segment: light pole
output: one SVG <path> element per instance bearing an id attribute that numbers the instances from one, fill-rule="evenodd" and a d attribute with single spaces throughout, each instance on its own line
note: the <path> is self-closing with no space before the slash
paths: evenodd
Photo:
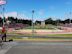
<path id="1" fill-rule="evenodd" d="M 3 19 L 3 28 L 4 26 L 4 12 L 5 10 L 4 5 L 6 4 L 6 0 L 0 0 L 0 5 L 2 9 L 2 13 Z"/>
<path id="2" fill-rule="evenodd" d="M 32 36 L 34 36 L 34 22 L 33 24 L 34 20 L 34 18 L 33 20 L 34 16 L 34 12 L 36 11 L 32 10 Z"/>
<path id="3" fill-rule="evenodd" d="M 70 13 L 70 18 L 69 23 L 71 23 L 71 15 L 72 13 L 70 11 L 69 15 Z"/>
<path id="4" fill-rule="evenodd" d="M 3 27 L 4 27 L 5 15 L 4 17 L 5 8 L 3 7 L 2 6 L 3 10 L 3 14 L 2 12 L 3 18 Z"/>

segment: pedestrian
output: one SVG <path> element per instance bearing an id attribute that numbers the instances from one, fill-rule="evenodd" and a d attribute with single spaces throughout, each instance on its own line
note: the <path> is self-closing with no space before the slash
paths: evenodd
<path id="1" fill-rule="evenodd" d="M 7 38 L 6 33 L 7 32 L 5 27 L 2 27 L 2 41 L 5 41 L 6 43 L 6 36 Z"/>

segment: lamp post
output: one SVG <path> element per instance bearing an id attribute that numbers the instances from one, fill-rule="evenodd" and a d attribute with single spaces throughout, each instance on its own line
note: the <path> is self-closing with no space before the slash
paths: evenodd
<path id="1" fill-rule="evenodd" d="M 5 10 L 4 5 L 6 4 L 6 0 L 0 0 L 0 5 L 2 9 L 2 13 L 3 21 L 3 28 L 4 26 L 4 12 Z"/>
<path id="2" fill-rule="evenodd" d="M 33 24 L 34 20 L 34 18 L 33 20 L 34 16 L 34 12 L 36 11 L 32 10 L 32 36 L 34 36 L 34 22 Z"/>
<path id="3" fill-rule="evenodd" d="M 3 27 L 4 27 L 5 15 L 4 17 L 5 8 L 3 6 L 3 14 L 2 12 L 3 18 Z"/>
<path id="4" fill-rule="evenodd" d="M 69 15 L 70 13 L 70 18 L 69 23 L 71 23 L 71 15 L 72 13 L 70 11 Z"/>

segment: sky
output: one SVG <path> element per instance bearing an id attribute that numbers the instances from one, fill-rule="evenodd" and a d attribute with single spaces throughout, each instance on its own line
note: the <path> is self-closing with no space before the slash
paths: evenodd
<path id="1" fill-rule="evenodd" d="M 5 16 L 12 16 L 24 19 L 32 19 L 32 10 L 34 10 L 35 11 L 33 16 L 34 20 L 42 20 L 42 21 L 49 18 L 50 17 L 52 17 L 54 19 L 62 19 L 62 20 L 67 18 L 70 17 L 70 14 L 69 14 L 72 10 L 72 0 L 7 0 L 7 4 L 3 7 L 5 7 Z"/>

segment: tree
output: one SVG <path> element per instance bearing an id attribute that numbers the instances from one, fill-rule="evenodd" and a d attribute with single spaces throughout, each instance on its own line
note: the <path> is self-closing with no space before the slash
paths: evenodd
<path id="1" fill-rule="evenodd" d="M 70 19 L 67 19 L 63 21 L 66 23 L 70 23 Z"/>
<path id="2" fill-rule="evenodd" d="M 53 24 L 53 22 L 52 18 L 49 18 L 45 20 L 45 24 Z"/>
<path id="3" fill-rule="evenodd" d="M 8 17 L 8 20 L 12 22 L 14 21 L 14 17 Z"/>
<path id="4" fill-rule="evenodd" d="M 3 20 L 0 16 L 0 26 L 2 26 L 3 22 Z"/>
<path id="5" fill-rule="evenodd" d="M 41 21 L 37 21 L 36 19 L 35 24 L 41 24 Z"/>
<path id="6" fill-rule="evenodd" d="M 14 22 L 18 23 L 18 18 L 17 18 L 13 20 L 16 21 Z"/>

